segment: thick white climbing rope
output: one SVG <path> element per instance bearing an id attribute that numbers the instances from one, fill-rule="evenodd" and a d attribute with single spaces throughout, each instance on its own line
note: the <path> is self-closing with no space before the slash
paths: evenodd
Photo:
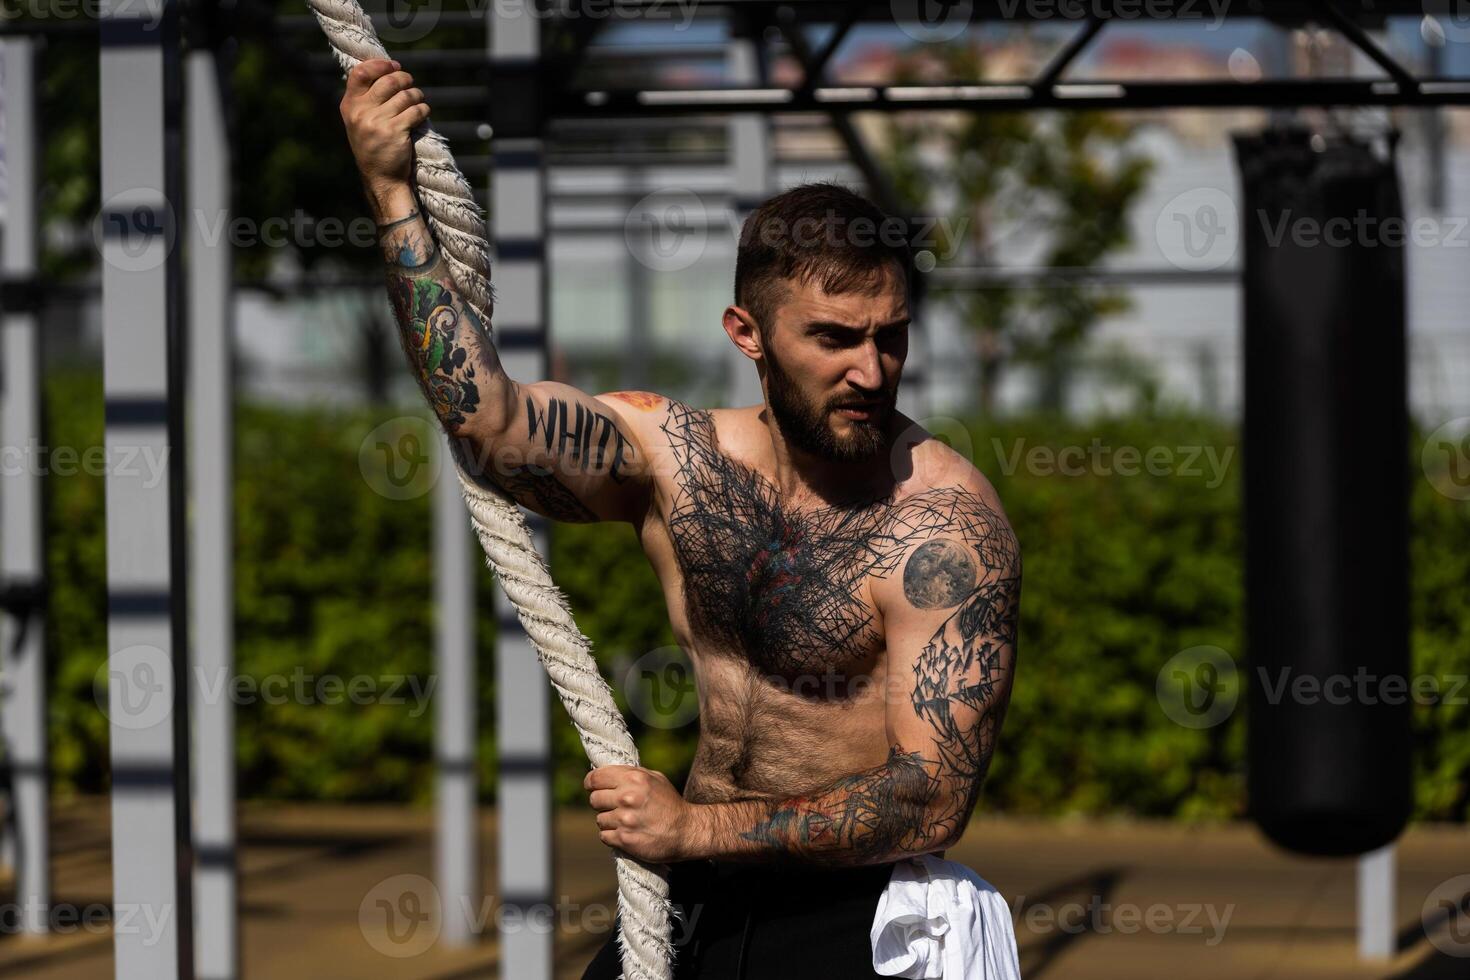
<path id="1" fill-rule="evenodd" d="M 639 764 L 637 750 L 607 684 L 601 677 L 587 639 L 577 627 L 564 594 L 555 585 L 518 506 L 508 496 L 484 487 L 455 465 L 473 525 L 489 561 L 574 724 L 592 766 Z M 454 281 L 488 330 L 494 301 L 489 276 L 489 245 L 484 236 L 483 215 L 444 138 L 426 124 L 415 135 L 415 184 L 427 223 L 451 269 Z M 666 871 L 616 854 L 621 954 L 625 980 L 672 980 L 672 951 Z M 344 73 L 363 60 L 387 57 L 369 18 L 356 0 L 308 0 Z"/>

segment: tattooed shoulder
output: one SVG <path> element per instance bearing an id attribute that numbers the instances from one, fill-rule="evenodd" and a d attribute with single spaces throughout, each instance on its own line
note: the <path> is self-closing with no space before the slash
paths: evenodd
<path id="1" fill-rule="evenodd" d="M 909 602 L 919 609 L 942 609 L 957 606 L 974 587 L 978 576 L 976 563 L 969 548 L 952 539 L 942 538 L 922 543 L 910 556 L 903 570 L 904 593 Z"/>
<path id="2" fill-rule="evenodd" d="M 954 605 L 991 571 L 1009 572 L 1019 566 L 1018 543 L 1005 515 L 974 487 L 941 487 L 922 491 L 901 499 L 892 506 L 886 531 L 894 541 L 904 544 L 908 555 L 903 572 L 904 594 L 918 608 L 946 608 Z"/>
<path id="3" fill-rule="evenodd" d="M 618 391 L 605 394 L 599 397 L 614 399 L 641 411 L 653 411 L 667 404 L 669 400 L 663 396 L 655 393 L 643 391 Z"/>

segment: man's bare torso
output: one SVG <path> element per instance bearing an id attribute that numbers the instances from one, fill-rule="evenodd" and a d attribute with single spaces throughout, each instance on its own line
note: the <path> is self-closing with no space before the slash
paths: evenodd
<path id="1" fill-rule="evenodd" d="M 700 741 L 684 794 L 692 803 L 792 797 L 884 762 L 890 749 L 884 721 L 885 644 L 882 620 L 871 593 L 872 582 L 896 573 L 907 542 L 916 533 L 972 519 L 974 495 L 942 479 L 971 464 L 934 438 L 901 440 L 894 453 L 871 462 L 893 477 L 882 492 L 842 503 L 786 500 L 762 469 L 758 447 L 770 440 L 758 407 L 707 411 L 665 401 L 641 420 L 640 435 L 655 475 L 655 502 L 638 533 L 662 586 L 674 634 L 695 665 L 700 711 Z M 911 423 L 900 415 L 896 429 L 904 432 Z"/>

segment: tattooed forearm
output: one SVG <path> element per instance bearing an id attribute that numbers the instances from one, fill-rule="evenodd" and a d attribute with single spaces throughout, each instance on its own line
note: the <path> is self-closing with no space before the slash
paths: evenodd
<path id="1" fill-rule="evenodd" d="M 938 788 L 930 771 L 934 764 L 917 753 L 907 753 L 894 746 L 885 765 L 842 779 L 823 792 L 776 803 L 758 826 L 742 835 L 746 840 L 811 859 L 825 856 L 837 863 L 861 864 L 886 860 L 899 855 L 927 850 L 931 842 L 927 812 Z"/>
<path id="2" fill-rule="evenodd" d="M 379 239 L 386 265 L 388 293 L 398 327 L 401 345 L 424 395 L 451 436 L 473 422 L 496 422 L 509 385 L 493 348 L 487 327 L 458 293 L 445 259 L 434 243 L 418 211 L 379 227 Z"/>
<path id="3" fill-rule="evenodd" d="M 816 792 L 784 800 L 705 805 L 710 853 L 726 858 L 762 861 L 796 860 L 805 863 L 845 866 L 879 863 L 943 848 L 946 842 L 936 835 L 931 811 L 941 787 L 933 774 L 938 762 L 893 745 L 887 762 L 864 772 L 845 777 Z"/>

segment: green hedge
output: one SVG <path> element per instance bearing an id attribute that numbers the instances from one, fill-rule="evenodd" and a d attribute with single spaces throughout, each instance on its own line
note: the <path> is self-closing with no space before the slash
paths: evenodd
<path id="1" fill-rule="evenodd" d="M 1020 814 L 1127 813 L 1186 818 L 1227 817 L 1242 813 L 1243 710 L 1218 727 L 1197 732 L 1169 722 L 1153 696 L 1159 667 L 1176 651 L 1215 644 L 1242 660 L 1239 460 L 1233 428 L 1188 415 L 1075 422 L 1043 416 L 939 427 L 954 441 L 970 443 L 975 461 L 997 486 L 1023 547 L 1025 574 L 1018 683 L 987 793 L 987 807 Z M 367 434 L 394 411 L 286 410 L 254 404 L 238 412 L 236 513 L 237 663 L 246 677 L 368 677 L 383 685 L 405 675 L 426 684 L 433 668 L 429 494 L 400 502 L 374 492 L 359 472 L 358 453 Z M 325 703 L 271 703 L 259 699 L 238 706 L 240 787 L 248 797 L 425 801 L 431 793 L 432 710 L 409 704 Z M 52 713 L 54 767 L 59 790 L 105 790 L 107 726 L 93 696 L 104 647 L 103 487 L 97 475 L 51 476 L 49 560 L 54 592 L 48 643 L 54 666 Z M 609 525 L 555 528 L 552 565 L 615 688 L 640 654 L 672 643 L 660 589 L 629 527 Z M 1416 671 L 1446 677 L 1470 673 L 1470 505 L 1443 497 L 1420 478 L 1413 497 L 1413 646 Z M 1470 761 L 1470 713 L 1463 704 L 1416 708 L 1419 816 L 1463 821 Z M 64 377 L 48 384 L 52 446 L 99 445 L 103 414 L 97 378 Z M 494 784 L 492 579 L 481 564 L 477 579 L 481 774 L 487 794 Z M 695 726 L 663 731 L 632 719 L 646 763 L 681 776 L 692 760 Z M 558 798 L 578 801 L 586 762 L 558 705 L 554 720 Z M 1153 453 L 1158 474 L 1118 475 L 1115 455 L 1122 446 Z M 1085 463 L 1079 476 L 1047 470 L 1045 453 L 1078 446 L 1066 463 Z M 1195 475 L 1184 468 L 1194 447 L 1209 447 L 1226 467 L 1222 481 L 1199 456 Z"/>

